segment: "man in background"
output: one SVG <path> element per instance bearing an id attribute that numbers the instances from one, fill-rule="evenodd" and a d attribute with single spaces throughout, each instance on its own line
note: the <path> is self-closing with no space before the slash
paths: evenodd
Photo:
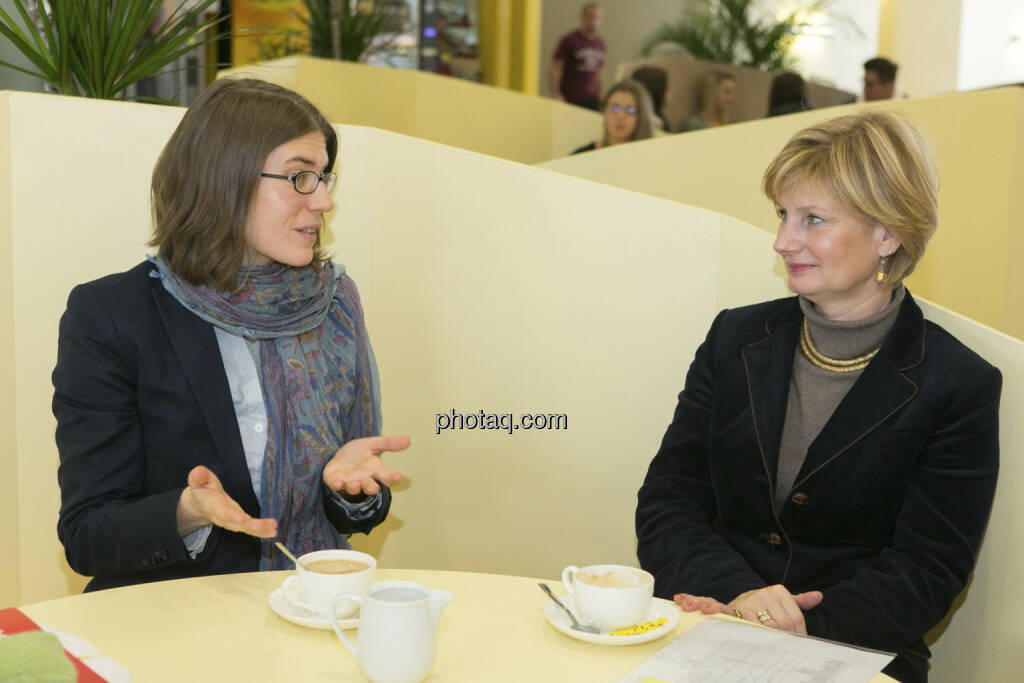
<path id="1" fill-rule="evenodd" d="M 549 71 L 549 86 L 556 99 L 595 110 L 599 110 L 602 89 L 600 71 L 604 64 L 606 51 L 603 39 L 598 35 L 601 19 L 601 9 L 596 2 L 588 2 L 581 7 L 580 27 L 562 37 L 557 46 Z"/>
<path id="2" fill-rule="evenodd" d="M 898 65 L 890 60 L 883 57 L 875 57 L 863 63 L 864 71 L 864 83 L 863 92 L 865 101 L 873 101 L 889 99 L 893 98 Z"/>

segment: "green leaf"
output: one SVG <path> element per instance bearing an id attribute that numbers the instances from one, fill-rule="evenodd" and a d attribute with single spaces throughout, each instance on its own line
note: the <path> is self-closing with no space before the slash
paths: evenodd
<path id="1" fill-rule="evenodd" d="M 43 74 L 36 72 L 31 71 L 22 67 L 0 59 L 0 66 L 2 66 L 19 71 L 28 75 L 46 80 L 46 78 Z"/>
<path id="2" fill-rule="evenodd" d="M 29 20 L 27 0 L 12 0 L 17 15 L 23 19 L 28 28 L 24 30 L 0 8 L 0 33 L 39 70 L 38 74 L 2 61 L 0 66 L 15 69 L 41 77 L 63 94 L 110 98 L 115 97 L 126 87 L 154 73 L 182 55 L 220 37 L 203 35 L 218 19 L 203 21 L 202 17 L 216 0 L 202 0 L 192 5 L 179 5 L 152 36 L 146 34 L 162 5 L 162 0 L 49 0 L 51 15 L 41 14 L 41 33 Z"/>
<path id="3" fill-rule="evenodd" d="M 20 28 L 18 24 L 5 12 L 0 8 L 0 18 L 4 19 L 0 23 L 0 32 L 39 70 L 44 80 L 50 80 L 54 70 L 52 64 L 47 58 L 46 50 L 40 50 Z"/>
<path id="4" fill-rule="evenodd" d="M 768 69 L 786 68 L 792 60 L 788 52 L 793 43 L 792 28 L 799 23 L 799 17 L 825 10 L 835 0 L 812 0 L 780 20 L 769 18 L 760 19 L 754 16 L 755 0 L 708 0 L 691 5 L 692 9 L 683 11 L 680 20 L 663 24 L 643 43 L 642 54 L 649 55 L 657 45 L 664 43 L 676 43 L 696 58 Z"/>
<path id="5" fill-rule="evenodd" d="M 37 51 L 45 54 L 47 45 L 43 40 L 36 28 L 26 8 L 19 2 L 15 4 L 15 9 L 19 12 L 24 24 L 27 28 Z"/>

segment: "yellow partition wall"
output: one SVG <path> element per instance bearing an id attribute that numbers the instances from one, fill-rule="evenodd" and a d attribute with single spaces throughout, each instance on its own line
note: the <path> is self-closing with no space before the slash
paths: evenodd
<path id="1" fill-rule="evenodd" d="M 1024 402 L 1024 343 L 1013 337 L 998 332 L 930 302 L 921 302 L 925 316 L 939 324 L 1002 371 L 1003 381 L 1000 410 L 1000 469 L 996 497 L 976 568 L 967 590 L 954 604 L 954 611 L 925 638 L 933 654 L 930 680 L 934 683 L 991 682 L 1017 680 L 1024 669 L 1024 625 L 1020 618 L 1024 597 L 1018 587 L 1024 571 L 1024 540 L 1021 533 L 1024 511 L 1020 488 L 1024 483 L 1024 463 L 1020 456 L 1024 443 L 1024 430 L 1019 426 Z"/>
<path id="2" fill-rule="evenodd" d="M 11 238 L 13 232 L 11 207 L 12 203 L 10 114 L 7 97 L 0 93 L 0 178 L 4 179 L 0 184 L 0 393 L 0 485 L 0 518 L 8 521 L 0 527 L 0 546 L 8 549 L 8 561 L 0 563 L 0 605 L 17 604 L 20 596 L 21 578 L 19 513 L 18 444 L 15 428 L 17 421 L 17 409 L 15 387 L 14 296 Z"/>
<path id="3" fill-rule="evenodd" d="M 16 513 L 6 519 L 4 534 L 14 534 L 8 547 L 16 549 L 2 571 L 14 564 L 20 574 L 14 592 L 6 581 L 0 584 L 4 604 L 35 601 L 80 591 L 86 582 L 67 568 L 55 533 L 59 498 L 56 482 L 55 422 L 49 407 L 53 392 L 50 377 L 56 358 L 57 324 L 72 285 L 104 274 L 124 270 L 143 259 L 149 234 L 148 186 L 154 161 L 184 109 L 20 93 L 0 93 L 0 109 L 10 118 L 0 148 L 8 150 L 0 162 L 10 168 L 1 215 L 6 228 L 0 250 L 5 267 L 0 308 L 0 320 L 4 321 L 1 346 L 0 373 L 12 368 L 12 382 L 3 382 L 2 419 L 13 423 L 3 434 L 14 446 L 0 454 L 0 472 L 17 474 L 13 479 L 4 478 L 0 487 L 12 487 L 13 497 L 1 496 L 4 506 L 16 505 Z"/>
<path id="4" fill-rule="evenodd" d="M 1020 188 L 1024 187 L 1024 88 L 1005 88 L 940 97 L 886 102 L 884 106 L 903 112 L 924 129 L 934 143 L 940 168 L 939 229 L 922 263 L 907 282 L 913 292 L 1020 338 L 1024 338 L 1024 299 L 1016 295 L 1021 281 L 1017 264 L 1024 251 L 1015 247 L 1024 237 L 1024 213 L 1019 210 Z M 760 191 L 760 179 L 769 162 L 795 132 L 818 122 L 864 109 L 866 104 L 829 108 L 641 142 L 539 164 L 543 168 L 722 212 L 773 232 L 777 223 L 772 209 Z"/>
<path id="5" fill-rule="evenodd" d="M 691 357 L 718 309 L 782 295 L 769 234 L 717 213 L 377 130 L 342 125 L 339 130 L 345 154 L 331 227 L 332 249 L 360 286 L 381 371 L 386 433 L 409 433 L 414 443 L 408 452 L 385 457 L 409 476 L 398 488 L 390 518 L 381 528 L 353 542 L 379 557 L 381 566 L 440 568 L 554 577 L 566 563 L 634 562 L 634 496 L 669 419 Z M 14 382 L 4 386 L 4 406 L 16 405 L 13 449 L 0 452 L 0 473 L 17 472 L 15 533 L 7 535 L 21 572 L 15 605 L 75 592 L 84 581 L 67 571 L 54 532 L 58 499 L 49 374 L 55 360 L 57 321 L 73 284 L 130 267 L 141 259 L 148 232 L 147 190 L 149 170 L 182 110 L 18 93 L 0 95 L 0 111 L 9 111 L 10 125 L 0 148 L 12 170 L 9 200 L 0 206 L 6 232 L 0 250 L 12 267 L 10 289 L 0 288 L 0 316 L 11 321 L 12 343 L 1 347 L 0 368 L 13 368 Z M 1014 680 L 1024 635 L 1018 615 L 1024 602 L 1015 588 L 1024 556 L 1015 528 L 1024 514 L 1014 492 L 1024 484 L 1024 468 L 1014 456 L 1024 442 L 1024 425 L 1014 418 L 1024 407 L 1024 343 L 950 313 L 928 306 L 940 322 L 1004 371 L 1002 442 L 1005 455 L 997 501 L 971 591 L 935 644 L 934 681 Z M 435 431 L 435 415 L 457 412 L 565 413 L 566 431 Z"/>
<path id="6" fill-rule="evenodd" d="M 223 71 L 222 76 L 251 75 L 293 88 L 317 104 L 335 123 L 376 127 L 523 163 L 533 163 L 559 157 L 595 139 L 601 130 L 602 116 L 592 111 L 548 99 L 450 77 L 416 71 L 394 69 L 300 56 Z"/>
<path id="7" fill-rule="evenodd" d="M 389 565 L 443 567 L 544 576 L 558 575 L 565 564 L 607 561 L 634 562 L 633 513 L 636 491 L 670 417 L 688 360 L 720 305 L 715 295 L 723 228 L 721 216 L 658 200 L 378 131 L 364 132 L 360 142 L 345 128 L 342 139 L 350 155 L 346 171 L 382 179 L 389 187 L 361 206 L 340 196 L 347 213 L 371 213 L 370 321 L 385 393 L 385 432 L 409 433 L 414 442 L 410 454 L 392 456 L 411 478 L 382 534 L 371 534 L 363 546 Z M 436 431 L 437 414 L 463 413 L 566 414 L 567 431 Z M 781 282 L 770 274 L 772 258 L 763 258 L 762 294 L 782 294 Z M 764 243 L 764 234 L 736 225 Z M 694 255 L 680 266 L 681 253 Z"/>

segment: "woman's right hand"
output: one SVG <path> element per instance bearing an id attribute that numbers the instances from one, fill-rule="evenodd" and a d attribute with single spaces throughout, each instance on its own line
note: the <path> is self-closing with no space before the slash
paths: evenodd
<path id="1" fill-rule="evenodd" d="M 807 635 L 803 612 L 817 606 L 823 600 L 823 594 L 819 591 L 811 591 L 793 595 L 781 584 L 775 585 L 744 592 L 728 603 L 726 613 L 731 613 L 746 620 L 762 623 L 767 626 L 800 634 Z M 758 616 L 766 612 L 769 618 L 763 621 Z"/>
<path id="2" fill-rule="evenodd" d="M 738 596 L 728 604 L 721 603 L 713 598 L 682 593 L 676 594 L 673 600 L 685 611 L 690 612 L 699 611 L 706 614 L 724 613 L 767 626 L 806 635 L 806 627 L 802 612 L 817 606 L 823 600 L 823 595 L 819 590 L 793 595 L 782 584 L 769 587 L 748 591 Z M 757 614 L 764 609 L 771 618 L 761 622 Z"/>
<path id="3" fill-rule="evenodd" d="M 251 517 L 225 492 L 221 483 L 214 473 L 205 466 L 197 466 L 191 470 L 188 476 L 188 484 L 181 495 L 176 510 L 178 533 L 182 537 L 208 524 L 262 538 L 271 538 L 277 535 L 277 521 L 271 518 L 259 519 Z"/>

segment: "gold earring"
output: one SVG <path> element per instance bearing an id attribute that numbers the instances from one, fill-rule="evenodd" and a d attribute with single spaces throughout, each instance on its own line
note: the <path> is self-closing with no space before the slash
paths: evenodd
<path id="1" fill-rule="evenodd" d="M 895 249 L 890 249 L 887 256 L 881 257 L 875 277 L 876 283 L 880 285 L 884 283 L 887 278 L 891 266 L 889 257 L 894 253 Z"/>

